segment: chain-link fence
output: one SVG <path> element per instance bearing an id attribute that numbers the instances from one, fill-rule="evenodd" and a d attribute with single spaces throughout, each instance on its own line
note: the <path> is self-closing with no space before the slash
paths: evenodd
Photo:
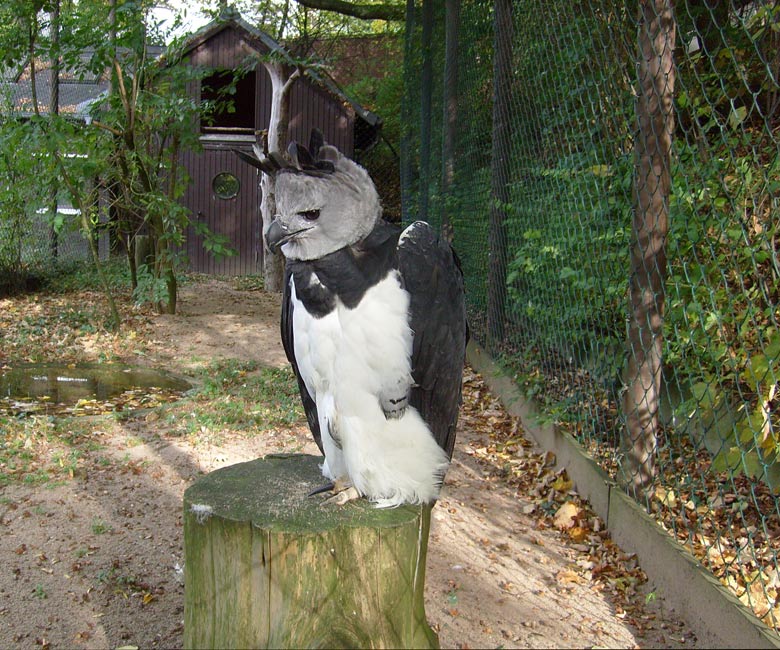
<path id="1" fill-rule="evenodd" d="M 80 263 L 91 265 L 92 260 L 88 244 L 73 217 L 75 209 L 64 207 L 57 208 L 63 224 L 55 228 L 52 224 L 56 221 L 42 209 L 34 210 L 25 205 L 23 210 L 6 212 L 0 224 L 0 294 L 13 293 L 38 284 L 43 278 L 53 275 L 60 269 Z M 108 234 L 102 234 L 97 241 L 102 260 L 108 257 Z"/>
<path id="2" fill-rule="evenodd" d="M 14 86 L 3 86 L 0 70 L 0 296 L 38 286 L 43 278 L 57 274 L 62 268 L 81 263 L 91 263 L 90 247 L 82 232 L 78 209 L 71 207 L 61 195 L 63 188 L 62 182 L 52 180 L 51 169 L 46 163 L 51 158 L 41 151 L 34 137 L 35 131 L 25 117 L 9 119 L 15 99 L 10 93 Z M 108 254 L 108 235 L 103 229 L 97 236 L 100 254 L 104 259 Z M 52 185 L 56 185 L 60 195 L 53 199 Z"/>
<path id="3" fill-rule="evenodd" d="M 619 2 L 612 0 L 448 0 L 444 4 L 427 0 L 407 17 L 405 129 L 401 172 L 404 220 L 424 218 L 451 232 L 465 272 L 472 333 L 561 424 L 685 546 L 767 624 L 780 627 L 778 551 L 780 544 L 780 421 L 778 207 L 780 200 L 780 1 L 708 0 Z"/>

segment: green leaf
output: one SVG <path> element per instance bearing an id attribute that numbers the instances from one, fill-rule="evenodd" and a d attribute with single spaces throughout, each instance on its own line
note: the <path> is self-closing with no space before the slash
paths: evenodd
<path id="1" fill-rule="evenodd" d="M 735 130 L 743 123 L 746 118 L 748 112 L 747 107 L 741 106 L 743 107 L 733 108 L 732 109 L 729 115 L 729 124 L 732 129 Z"/>
<path id="2" fill-rule="evenodd" d="M 754 355 L 748 362 L 747 366 L 741 375 L 742 379 L 753 388 L 765 381 L 769 372 L 771 361 L 764 353 Z"/>

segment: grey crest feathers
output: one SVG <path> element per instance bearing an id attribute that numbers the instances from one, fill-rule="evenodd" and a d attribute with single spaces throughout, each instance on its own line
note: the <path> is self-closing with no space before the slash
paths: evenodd
<path id="1" fill-rule="evenodd" d="M 372 180 L 364 168 L 340 153 L 336 148 L 325 143 L 320 132 L 314 129 L 308 149 L 294 141 L 289 145 L 286 157 L 273 151 L 268 156 L 256 157 L 243 152 L 235 151 L 240 158 L 275 178 L 276 216 L 266 232 L 266 240 L 271 251 L 280 250 L 289 260 L 310 260 L 317 259 L 360 241 L 371 232 L 381 216 L 380 200 Z"/>
<path id="2" fill-rule="evenodd" d="M 335 167 L 335 160 L 339 154 L 335 148 L 324 144 L 323 134 L 318 129 L 313 129 L 311 135 L 308 149 L 295 141 L 290 142 L 287 150 L 288 158 L 284 157 L 280 152 L 270 152 L 267 157 L 256 143 L 252 147 L 254 155 L 236 149 L 232 150 L 240 159 L 257 168 L 269 175 L 274 176 L 283 171 L 302 173 L 317 176 L 333 172 Z"/>

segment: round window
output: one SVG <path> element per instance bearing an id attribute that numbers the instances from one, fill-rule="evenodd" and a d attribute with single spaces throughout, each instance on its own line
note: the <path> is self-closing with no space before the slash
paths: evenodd
<path id="1" fill-rule="evenodd" d="M 231 173 L 227 172 L 221 172 L 215 176 L 212 182 L 212 188 L 215 195 L 221 199 L 226 200 L 236 197 L 240 189 L 240 183 L 237 177 Z"/>

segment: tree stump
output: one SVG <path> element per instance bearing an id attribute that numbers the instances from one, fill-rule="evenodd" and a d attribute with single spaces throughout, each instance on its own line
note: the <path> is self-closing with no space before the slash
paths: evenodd
<path id="1" fill-rule="evenodd" d="M 269 647 L 304 648 L 438 648 L 438 638 L 426 621 L 423 596 L 425 568 L 430 521 L 430 507 L 403 507 L 379 510 L 363 499 L 340 506 L 321 506 L 325 496 L 306 496 L 325 482 L 319 470 L 320 458 L 304 455 L 275 455 L 217 470 L 195 482 L 184 494 L 185 604 L 184 646 L 188 648 L 246 648 Z"/>

